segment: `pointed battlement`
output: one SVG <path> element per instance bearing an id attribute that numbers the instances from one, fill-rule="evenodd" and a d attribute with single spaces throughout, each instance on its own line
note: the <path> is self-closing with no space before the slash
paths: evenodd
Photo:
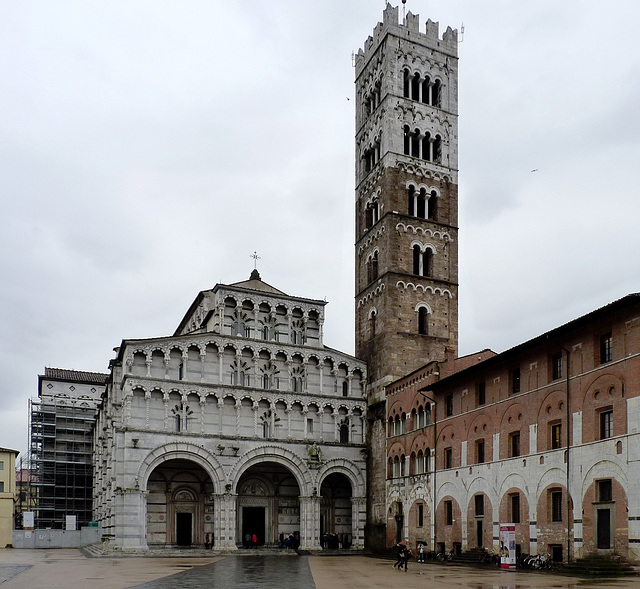
<path id="1" fill-rule="evenodd" d="M 441 39 L 439 35 L 439 23 L 428 19 L 425 24 L 425 33 L 420 33 L 420 19 L 419 15 L 408 12 L 404 22 L 399 22 L 399 8 L 388 4 L 383 13 L 383 20 L 376 25 L 372 35 L 367 38 L 363 49 L 359 49 L 356 55 L 356 75 L 360 72 L 368 60 L 388 33 L 440 51 L 453 57 L 457 57 L 458 31 L 448 26 Z"/>

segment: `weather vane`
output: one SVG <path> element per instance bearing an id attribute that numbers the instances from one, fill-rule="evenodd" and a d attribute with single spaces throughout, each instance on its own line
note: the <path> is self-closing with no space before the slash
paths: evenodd
<path id="1" fill-rule="evenodd" d="M 254 259 L 254 269 L 257 269 L 257 261 L 262 258 L 256 254 L 258 253 L 255 250 L 254 253 L 249 256 Z"/>

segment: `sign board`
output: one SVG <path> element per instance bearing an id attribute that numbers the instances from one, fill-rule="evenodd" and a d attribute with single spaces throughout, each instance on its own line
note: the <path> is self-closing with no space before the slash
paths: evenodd
<path id="1" fill-rule="evenodd" d="M 508 523 L 510 524 L 500 524 L 499 541 L 500 546 L 499 551 L 501 561 L 501 568 L 506 569 L 516 569 L 516 549 L 515 528 L 515 524 Z"/>
<path id="2" fill-rule="evenodd" d="M 78 516 L 72 515 L 67 515 L 66 518 L 66 528 L 64 528 L 68 531 L 76 531 L 76 517 Z"/>
<path id="3" fill-rule="evenodd" d="M 23 514 L 23 529 L 26 530 L 33 530 L 35 526 L 34 523 L 34 513 L 36 512 L 30 511 L 24 511 Z"/>

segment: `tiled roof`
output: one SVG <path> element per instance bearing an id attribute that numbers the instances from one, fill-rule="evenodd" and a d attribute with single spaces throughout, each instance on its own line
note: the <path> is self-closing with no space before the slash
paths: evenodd
<path id="1" fill-rule="evenodd" d="M 45 373 L 44 377 L 53 379 L 87 383 L 92 383 L 104 385 L 109 376 L 108 374 L 73 370 L 53 368 L 45 367 Z"/>

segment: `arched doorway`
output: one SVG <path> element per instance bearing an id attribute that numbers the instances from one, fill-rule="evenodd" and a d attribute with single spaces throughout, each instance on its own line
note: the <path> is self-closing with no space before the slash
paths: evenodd
<path id="1" fill-rule="evenodd" d="M 353 540 L 352 535 L 352 489 L 350 481 L 343 473 L 331 473 L 322 481 L 321 490 L 321 503 L 320 524 L 321 546 L 326 549 L 349 548 Z"/>
<path id="2" fill-rule="evenodd" d="M 290 536 L 299 544 L 300 528 L 299 486 L 294 476 L 286 467 L 274 462 L 265 462 L 250 467 L 241 475 L 237 488 L 238 495 L 237 526 L 237 544 L 247 544 L 243 541 L 247 535 L 251 536 L 256 535 L 258 545 L 276 545 Z"/>
<path id="3" fill-rule="evenodd" d="M 147 488 L 147 541 L 149 546 L 168 545 L 181 546 L 202 545 L 213 538 L 213 485 L 209 476 L 203 468 L 190 460 L 182 459 L 172 459 L 164 462 L 155 468 L 149 477 Z"/>

